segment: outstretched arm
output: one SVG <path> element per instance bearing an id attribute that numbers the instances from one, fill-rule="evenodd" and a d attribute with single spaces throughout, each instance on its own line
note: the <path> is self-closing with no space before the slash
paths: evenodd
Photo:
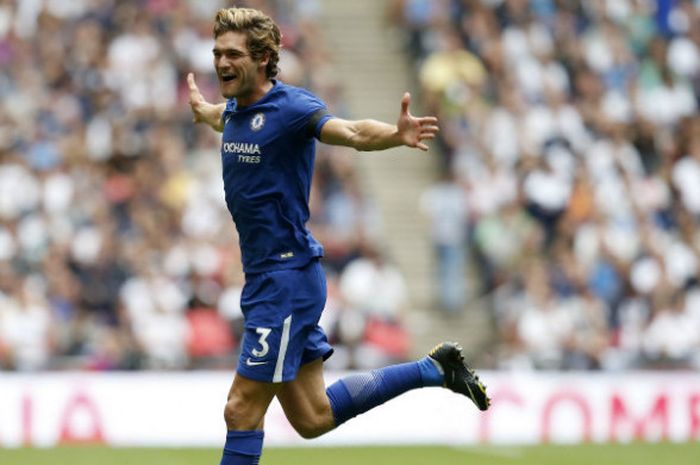
<path id="1" fill-rule="evenodd" d="M 320 140 L 325 143 L 352 147 L 359 151 L 365 151 L 382 150 L 402 145 L 427 151 L 428 147 L 423 141 L 434 138 L 439 130 L 437 123 L 437 118 L 431 116 L 425 117 L 415 117 L 409 113 L 410 93 L 405 93 L 401 101 L 401 109 L 397 124 L 393 125 L 370 119 L 352 121 L 335 118 L 328 120 L 321 129 Z"/>
<path id="2" fill-rule="evenodd" d="M 222 115 L 226 107 L 226 103 L 216 104 L 212 104 L 206 101 L 199 90 L 196 84 L 192 73 L 188 73 L 187 77 L 187 81 L 189 89 L 189 103 L 192 109 L 193 115 L 193 121 L 196 123 L 204 123 L 208 125 L 218 132 L 223 132 L 224 126 L 222 119 Z"/>

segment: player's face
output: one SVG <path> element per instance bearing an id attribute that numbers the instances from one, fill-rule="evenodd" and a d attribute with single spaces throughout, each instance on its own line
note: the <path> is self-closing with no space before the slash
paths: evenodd
<path id="1" fill-rule="evenodd" d="M 229 31 L 216 38 L 213 51 L 214 59 L 214 64 L 219 81 L 221 93 L 227 99 L 236 97 L 241 104 L 245 104 L 246 99 L 255 94 L 256 86 L 264 80 L 267 59 L 260 61 L 255 61 L 251 58 L 247 45 L 246 33 Z"/>

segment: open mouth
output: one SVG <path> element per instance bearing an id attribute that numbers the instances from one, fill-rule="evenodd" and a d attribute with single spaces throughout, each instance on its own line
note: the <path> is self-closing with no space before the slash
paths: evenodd
<path id="1" fill-rule="evenodd" d="M 237 78 L 237 76 L 233 74 L 228 74 L 226 75 L 221 75 L 220 77 L 222 81 L 226 82 L 230 82 Z"/>

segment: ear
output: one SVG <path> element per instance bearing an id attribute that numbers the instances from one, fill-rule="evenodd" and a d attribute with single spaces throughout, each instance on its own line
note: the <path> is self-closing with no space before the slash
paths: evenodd
<path id="1" fill-rule="evenodd" d="M 269 52 L 266 52 L 261 58 L 258 63 L 260 67 L 266 67 L 269 62 L 270 58 L 270 56 Z"/>

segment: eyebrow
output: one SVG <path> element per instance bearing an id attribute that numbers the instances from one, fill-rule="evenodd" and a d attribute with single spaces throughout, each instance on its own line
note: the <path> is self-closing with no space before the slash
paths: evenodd
<path id="1" fill-rule="evenodd" d="M 243 55 L 246 53 L 245 52 L 239 49 L 235 48 L 220 48 L 214 47 L 211 52 L 230 53 L 235 52 Z"/>

